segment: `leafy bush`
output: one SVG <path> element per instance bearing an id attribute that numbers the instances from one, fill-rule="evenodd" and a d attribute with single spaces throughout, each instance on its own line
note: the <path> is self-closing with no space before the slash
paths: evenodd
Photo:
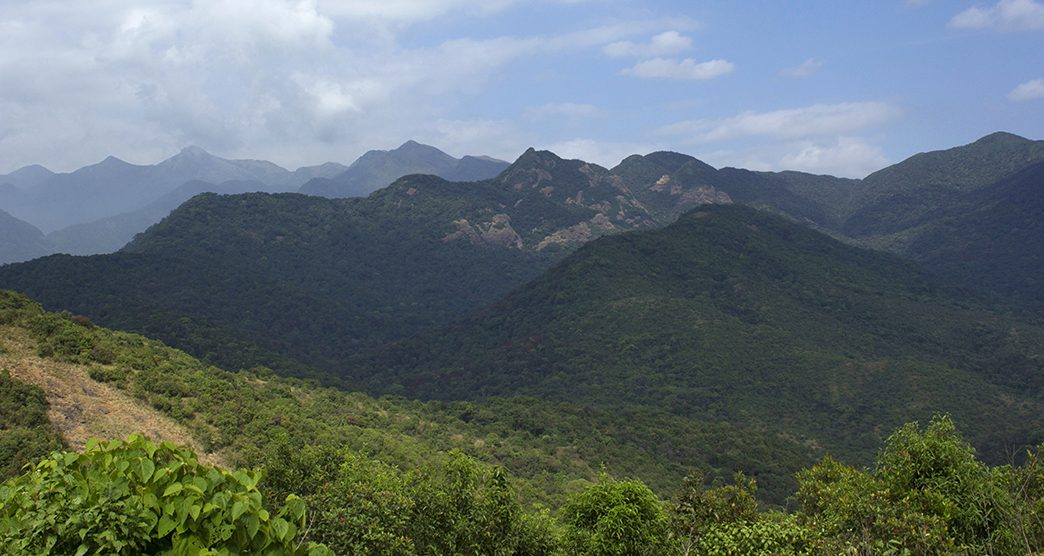
<path id="1" fill-rule="evenodd" d="M 243 553 L 328 555 L 330 551 L 321 545 L 300 546 L 295 537 L 305 525 L 305 505 L 299 498 L 288 496 L 279 513 L 272 515 L 262 505 L 262 496 L 256 487 L 258 473 L 240 470 L 232 472 L 199 463 L 192 452 L 164 442 L 158 445 L 134 434 L 124 441 L 90 442 L 83 453 L 57 452 L 37 463 L 31 471 L 0 486 L 0 542 L 9 554 L 226 554 Z"/>
<path id="2" fill-rule="evenodd" d="M 729 522 L 712 524 L 696 541 L 687 553 L 709 556 L 731 556 L 735 555 L 756 556 L 813 555 L 814 540 L 811 531 L 799 524 L 793 516 L 776 514 L 775 519 L 764 518 L 749 522 Z"/>
<path id="3" fill-rule="evenodd" d="M 642 483 L 636 480 L 618 481 L 603 473 L 598 482 L 570 499 L 563 511 L 565 522 L 564 546 L 568 554 L 598 556 L 623 555 L 658 555 L 670 552 L 672 544 L 670 537 L 667 512 L 658 498 Z"/>
<path id="4" fill-rule="evenodd" d="M 1007 467 L 991 468 L 976 460 L 973 449 L 962 439 L 949 417 L 938 417 L 922 432 L 915 423 L 906 424 L 890 437 L 873 473 L 859 471 L 829 458 L 798 475 L 800 486 L 797 496 L 801 503 L 803 520 L 816 531 L 824 551 L 851 549 L 876 553 L 961 554 L 1020 554 L 1025 547 L 1018 544 L 1017 523 L 1011 518 L 1027 507 L 1025 500 L 1017 506 L 1010 487 L 1013 470 Z M 1040 512 L 1031 519 L 1040 519 Z"/>
<path id="5" fill-rule="evenodd" d="M 97 381 L 107 383 L 112 383 L 120 387 L 125 387 L 131 371 L 125 368 L 119 367 L 92 366 L 87 369 L 89 377 Z"/>
<path id="6" fill-rule="evenodd" d="M 296 492 L 301 494 L 311 510 L 309 538 L 324 543 L 340 554 L 398 555 L 409 554 L 510 555 L 551 554 L 556 548 L 555 526 L 547 513 L 528 516 L 523 512 L 503 470 L 483 465 L 459 452 L 436 456 L 426 465 L 406 471 L 349 451 L 319 446 L 293 451 L 283 444 L 268 462 L 264 487 L 274 493 Z"/>

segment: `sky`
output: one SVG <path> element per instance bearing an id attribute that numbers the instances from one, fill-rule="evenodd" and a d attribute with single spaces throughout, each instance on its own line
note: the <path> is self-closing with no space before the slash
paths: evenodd
<path id="1" fill-rule="evenodd" d="M 1044 0 L 817 0 L 785 1 L 481 0 L 0 0 L 0 174 L 35 162 L 56 171 L 70 171 L 112 155 L 133 163 L 152 164 L 194 144 L 222 157 L 267 159 L 289 168 L 332 161 L 348 164 L 369 149 L 389 149 L 411 139 L 436 146 L 453 155 L 488 155 L 512 161 L 530 146 L 612 167 L 627 155 L 665 149 L 691 154 L 711 164 L 763 170 L 797 170 L 858 178 L 918 152 L 958 146 L 999 130 L 1044 140 Z"/>

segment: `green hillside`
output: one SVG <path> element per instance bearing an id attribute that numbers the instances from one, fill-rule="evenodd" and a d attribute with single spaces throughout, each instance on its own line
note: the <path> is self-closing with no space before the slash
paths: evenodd
<path id="1" fill-rule="evenodd" d="M 1041 362 L 1044 328 L 993 312 L 975 299 L 957 297 L 926 273 L 895 257 L 852 247 L 775 216 L 735 205 L 703 207 L 686 214 L 675 224 L 659 230 L 611 236 L 590 243 L 538 279 L 459 324 L 392 346 L 373 358 L 356 362 L 351 378 L 368 389 L 429 398 L 472 399 L 519 394 L 609 408 L 658 407 L 678 416 L 716 422 L 753 424 L 771 434 L 798 434 L 813 445 L 864 462 L 887 431 L 903 422 L 946 411 L 965 424 L 968 435 L 988 459 L 1002 460 L 1009 445 L 1038 442 L 1044 435 Z"/>
<path id="2" fill-rule="evenodd" d="M 919 154 L 867 176 L 863 181 L 842 230 L 847 235 L 855 237 L 891 234 L 915 227 L 933 219 L 960 200 L 961 194 L 984 188 L 1037 162 L 1044 161 L 1044 141 L 1033 141 L 1008 133 L 998 132 L 986 136 L 970 144 L 950 149 Z"/>
<path id="3" fill-rule="evenodd" d="M 137 435 L 114 441 L 88 441 L 82 452 L 54 452 L 0 486 L 0 540 L 11 554 L 91 552 L 129 554 L 212 549 L 280 554 L 574 554 L 583 553 L 821 555 L 841 553 L 1023 554 L 1044 545 L 1040 523 L 1043 476 L 1039 448 L 1027 452 L 1020 466 L 986 466 L 948 418 L 935 418 L 925 430 L 912 422 L 900 428 L 883 443 L 873 466 L 860 470 L 828 457 L 797 474 L 788 513 L 760 508 L 756 496 L 764 497 L 773 475 L 737 476 L 708 489 L 704 469 L 695 469 L 674 487 L 668 503 L 638 480 L 613 478 L 603 467 L 596 480 L 580 458 L 593 447 L 603 456 L 628 450 L 596 411 L 582 409 L 577 416 L 584 430 L 569 430 L 566 406 L 528 400 L 498 404 L 423 404 L 349 394 L 275 376 L 263 369 L 229 374 L 143 337 L 100 329 L 81 317 L 46 313 L 24 297 L 0 290 L 0 332 L 8 364 L 36 366 L 36 357 L 70 367 L 84 367 L 97 385 L 83 392 L 113 387 L 185 424 L 212 458 L 215 451 L 248 468 L 230 471 L 169 442 L 153 443 Z M 735 446 L 715 444 L 715 426 L 705 435 L 689 436 L 652 422 L 630 455 L 652 461 L 665 457 L 650 450 L 665 441 L 674 457 L 687 450 L 711 450 L 715 459 L 735 457 L 757 467 L 767 462 L 784 466 L 793 454 L 777 445 L 750 443 L 751 430 L 727 431 L 748 441 Z M 41 418 L 55 382 L 42 389 L 12 381 L 7 373 L 0 374 L 0 441 L 25 426 L 53 436 Z M 614 412 L 617 422 L 641 426 L 640 417 L 626 412 Z M 7 467 L 27 455 L 1 452 Z M 551 509 L 529 506 L 531 500 L 548 500 Z M 475 457 L 508 466 L 508 470 L 477 461 Z"/>
<path id="4" fill-rule="evenodd" d="M 423 402 L 394 398 L 380 398 L 319 386 L 312 382 L 280 377 L 271 370 L 261 367 L 234 373 L 210 366 L 180 351 L 139 335 L 102 329 L 84 318 L 42 311 L 39 305 L 17 294 L 0 290 L 0 341 L 9 351 L 7 364 L 13 372 L 40 366 L 30 358 L 42 358 L 80 369 L 95 381 L 120 389 L 143 406 L 156 409 L 185 428 L 206 457 L 232 465 L 254 466 L 269 461 L 273 454 L 319 445 L 335 452 L 341 448 L 406 469 L 417 468 L 437 455 L 457 450 L 486 463 L 502 465 L 510 472 L 523 499 L 558 504 L 570 493 L 597 478 L 601 467 L 622 475 L 640 477 L 665 497 L 677 490 L 687 472 L 698 469 L 711 482 L 721 482 L 738 470 L 760 478 L 764 500 L 779 503 L 793 489 L 793 471 L 823 455 L 792 438 L 768 435 L 745 423 L 710 423 L 681 418 L 654 407 L 615 412 L 579 403 L 516 397 L 476 402 Z M 26 438 L 17 427 L 41 426 L 30 417 L 39 413 L 18 400 L 18 416 L 1 436 L 17 444 Z M 43 387 L 53 389 L 76 368 L 60 376 L 37 378 Z M 89 392 L 89 384 L 76 387 Z"/>
<path id="5" fill-rule="evenodd" d="M 607 170 L 579 161 L 565 161 L 550 153 L 530 150 L 498 178 L 486 182 L 452 183 L 433 176 L 408 176 L 366 198 L 329 199 L 293 194 L 199 195 L 115 254 L 90 257 L 55 256 L 0 269 L 0 284 L 39 299 L 48 307 L 86 315 L 104 325 L 149 334 L 213 362 L 235 368 L 263 364 L 300 374 L 311 368 L 337 372 L 343 359 L 360 351 L 457 319 L 533 278 L 569 250 L 604 233 L 654 226 L 655 221 Z"/>

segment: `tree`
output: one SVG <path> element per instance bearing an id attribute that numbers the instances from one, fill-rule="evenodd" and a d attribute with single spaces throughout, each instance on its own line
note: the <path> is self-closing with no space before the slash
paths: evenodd
<path id="1" fill-rule="evenodd" d="M 663 503 L 639 480 L 618 481 L 603 473 L 598 482 L 570 499 L 563 511 L 566 523 L 564 542 L 567 553 L 579 555 L 602 556 L 613 556 L 658 555 L 670 552 L 672 548 L 668 516 Z"/>

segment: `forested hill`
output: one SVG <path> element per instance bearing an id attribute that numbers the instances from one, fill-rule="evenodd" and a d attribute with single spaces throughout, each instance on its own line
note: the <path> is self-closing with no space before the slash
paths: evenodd
<path id="1" fill-rule="evenodd" d="M 657 220 L 621 180 L 606 169 L 577 160 L 563 160 L 552 153 L 529 150 L 497 178 L 483 182 L 455 183 L 432 176 L 410 175 L 366 198 L 328 199 L 292 194 L 199 195 L 115 254 L 91 257 L 54 256 L 0 268 L 0 283 L 41 300 L 47 307 L 78 312 L 109 326 L 147 333 L 212 361 L 238 368 L 264 363 L 285 371 L 310 367 L 337 372 L 346 356 L 463 316 L 533 278 L 578 245 L 603 234 L 657 226 Z"/>
<path id="2" fill-rule="evenodd" d="M 798 459 L 813 457 L 794 435 L 759 437 L 755 429 L 649 419 L 650 412 L 608 411 L 530 400 L 500 400 L 495 403 L 427 404 L 344 393 L 274 376 L 265 368 L 230 374 L 140 336 L 101 329 L 82 317 L 46 313 L 24 297 L 0 290 L 0 468 L 8 479 L 0 487 L 0 543 L 12 554 L 73 553 L 134 554 L 207 550 L 321 556 L 332 554 L 752 554 L 795 555 L 897 552 L 919 554 L 1024 554 L 1044 545 L 1040 521 L 1042 489 L 1041 447 L 1029 451 L 1020 466 L 984 466 L 947 417 L 934 418 L 928 428 L 906 423 L 883 443 L 872 469 L 859 470 L 828 457 L 797 474 L 784 490 L 778 479 Z M 137 434 L 109 440 L 119 430 L 138 427 L 167 440 L 176 429 L 178 444 L 151 442 Z M 633 475 L 636 470 L 675 493 L 665 500 Z M 766 509 L 757 499 L 779 502 L 789 493 L 787 512 Z M 55 427 L 77 451 L 46 452 L 61 445 Z M 670 460 L 682 458 L 688 475 L 681 481 Z M 746 469 L 728 481 L 720 480 L 721 468 Z M 529 504 L 542 499 L 551 507 Z"/>
<path id="3" fill-rule="evenodd" d="M 355 362 L 353 379 L 370 390 L 431 398 L 475 399 L 518 394 L 587 403 L 603 407 L 656 406 L 682 416 L 714 421 L 756 423 L 777 434 L 798 431 L 836 453 L 867 455 L 891 426 L 939 412 L 951 413 L 967 424 L 970 438 L 991 458 L 1003 459 L 1007 444 L 1039 441 L 1044 423 L 1044 380 L 1040 373 L 1044 327 L 994 313 L 986 305 L 943 288 L 935 278 L 896 257 L 849 246 L 812 230 L 750 208 L 734 205 L 700 207 L 663 229 L 605 237 L 588 244 L 536 280 L 465 321 L 388 348 L 380 356 Z"/>

